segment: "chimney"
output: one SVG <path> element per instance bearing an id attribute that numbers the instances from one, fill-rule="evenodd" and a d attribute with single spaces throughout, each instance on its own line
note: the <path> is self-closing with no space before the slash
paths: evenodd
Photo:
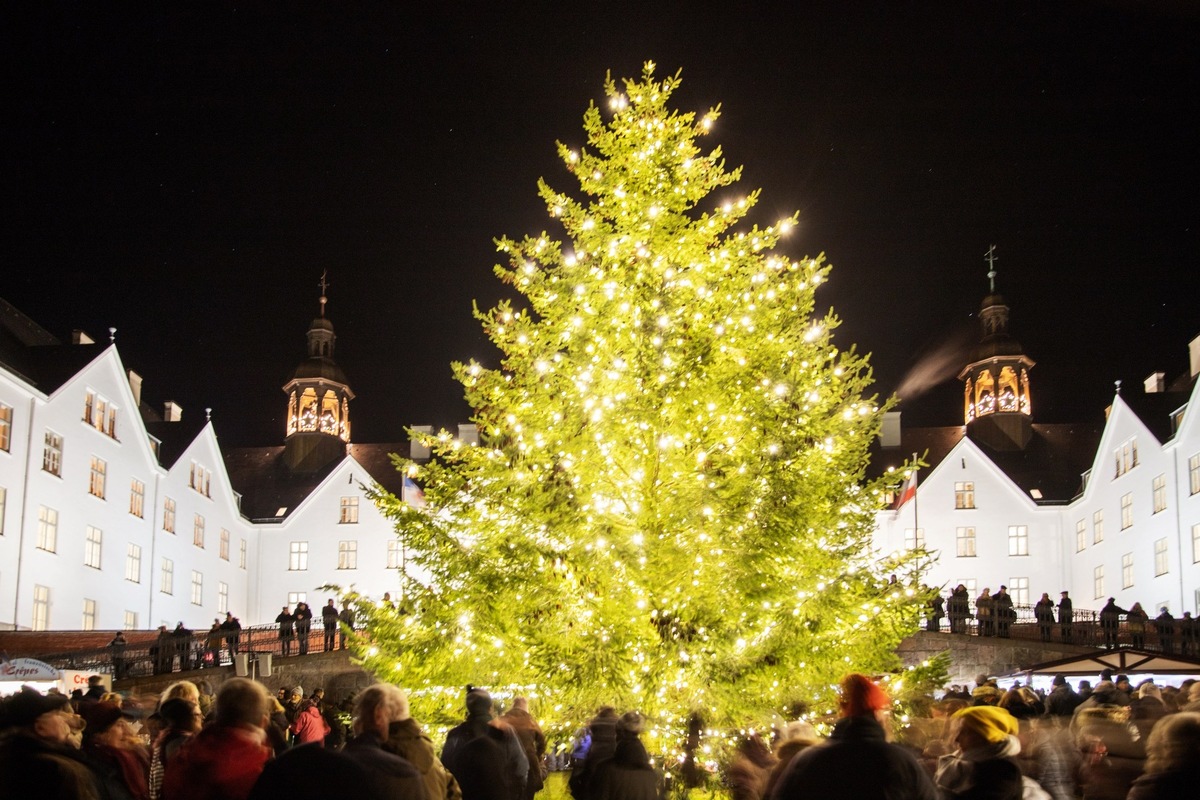
<path id="1" fill-rule="evenodd" d="M 1190 376 L 1194 378 L 1200 375 L 1200 336 L 1198 336 L 1189 343 L 1190 369 Z"/>
<path id="2" fill-rule="evenodd" d="M 173 401 L 167 401 L 164 405 L 164 421 L 171 422 L 180 422 L 182 414 L 182 408 Z"/>
<path id="3" fill-rule="evenodd" d="M 410 444 L 410 458 L 414 460 L 424 460 L 430 458 L 431 454 L 429 448 L 412 440 Z M 415 432 L 419 432 L 428 434 L 432 432 L 432 425 L 414 425 L 410 428 Z"/>
<path id="4" fill-rule="evenodd" d="M 458 424 L 458 438 L 463 445 L 472 446 L 477 446 L 479 443 L 478 429 L 476 424 Z"/>
<path id="5" fill-rule="evenodd" d="M 94 340 L 85 332 L 78 329 L 72 330 L 71 340 L 74 345 L 87 345 L 94 344 Z"/>
<path id="6" fill-rule="evenodd" d="M 1153 373 L 1145 379 L 1144 384 L 1146 394 L 1160 393 L 1165 390 L 1165 374 L 1162 371 Z"/>
<path id="7" fill-rule="evenodd" d="M 140 407 L 142 396 L 143 377 L 132 370 L 127 371 L 129 385 L 135 401 L 135 406 Z"/>
<path id="8" fill-rule="evenodd" d="M 881 432 L 881 445 L 884 447 L 899 447 L 901 444 L 901 411 L 889 411 L 884 414 Z"/>

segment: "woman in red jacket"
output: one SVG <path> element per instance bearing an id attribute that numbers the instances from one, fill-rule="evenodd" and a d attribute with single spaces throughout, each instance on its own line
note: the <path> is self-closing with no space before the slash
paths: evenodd
<path id="1" fill-rule="evenodd" d="M 310 700 L 304 700 L 290 729 L 295 738 L 295 744 L 300 745 L 315 743 L 323 748 L 325 738 L 331 731 L 315 703 Z"/>

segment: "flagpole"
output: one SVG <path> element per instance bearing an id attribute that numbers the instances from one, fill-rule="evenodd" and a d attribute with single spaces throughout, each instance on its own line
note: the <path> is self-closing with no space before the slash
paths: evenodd
<path id="1" fill-rule="evenodd" d="M 913 482 L 914 488 L 913 497 L 914 519 L 914 542 L 921 541 L 918 519 L 918 496 L 919 484 L 917 476 L 918 469 L 915 465 L 917 459 L 917 455 L 914 451 L 913 456 L 914 467 L 913 468 Z"/>

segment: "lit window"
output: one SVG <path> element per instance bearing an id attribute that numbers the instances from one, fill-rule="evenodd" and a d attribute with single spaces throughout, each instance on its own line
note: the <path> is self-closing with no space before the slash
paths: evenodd
<path id="1" fill-rule="evenodd" d="M 397 539 L 392 539 L 387 542 L 387 568 L 392 569 L 398 569 L 402 568 L 405 558 L 401 542 Z"/>
<path id="2" fill-rule="evenodd" d="M 923 549 L 925 545 L 924 529 L 920 528 L 905 528 L 905 549 L 910 550 Z"/>
<path id="3" fill-rule="evenodd" d="M 172 559 L 163 558 L 161 563 L 160 584 L 160 592 L 169 595 L 173 595 L 174 564 Z"/>
<path id="4" fill-rule="evenodd" d="M 1009 594 L 1014 604 L 1018 606 L 1026 606 L 1030 604 L 1029 591 L 1029 577 L 1010 577 L 1008 584 Z"/>
<path id="5" fill-rule="evenodd" d="M 228 584 L 224 582 L 218 582 L 218 613 L 226 613 L 228 610 Z"/>
<path id="6" fill-rule="evenodd" d="M 101 499 L 105 498 L 106 476 L 107 465 L 105 461 L 93 455 L 90 462 L 89 483 L 88 492 Z"/>
<path id="7" fill-rule="evenodd" d="M 0 403 L 0 451 L 8 452 L 11 446 L 12 428 L 13 410 L 10 406 Z"/>
<path id="8" fill-rule="evenodd" d="M 7 498 L 7 489 L 4 487 L 0 487 L 0 535 L 4 535 L 5 531 L 6 506 Z"/>
<path id="9" fill-rule="evenodd" d="M 205 520 L 203 516 L 199 514 L 194 514 L 194 531 L 193 542 L 196 547 L 204 548 L 205 544 Z"/>
<path id="10" fill-rule="evenodd" d="M 124 614 L 123 630 L 136 630 L 138 626 L 138 616 L 136 611 L 126 610 Z"/>
<path id="11" fill-rule="evenodd" d="M 191 464 L 189 479 L 189 487 L 207 497 L 212 495 L 210 494 L 211 486 L 211 471 L 205 467 L 194 461 Z"/>
<path id="12" fill-rule="evenodd" d="M 140 584 L 141 550 L 141 546 L 131 543 L 129 543 L 127 551 L 126 571 L 125 580 Z"/>
<path id="13" fill-rule="evenodd" d="M 1029 555 L 1028 542 L 1028 527 L 1024 525 L 1008 526 L 1009 556 L 1025 556 Z"/>
<path id="14" fill-rule="evenodd" d="M 130 509 L 130 514 L 140 518 L 144 517 L 145 486 L 143 482 L 136 479 L 132 479 L 131 484 Z"/>
<path id="15" fill-rule="evenodd" d="M 956 527 L 957 556 L 962 557 L 974 557 L 977 555 L 976 546 L 976 531 L 974 527 Z"/>
<path id="16" fill-rule="evenodd" d="M 34 593 L 31 628 L 36 631 L 43 631 L 48 629 L 50 620 L 50 587 L 34 585 Z"/>
<path id="17" fill-rule="evenodd" d="M 219 557 L 223 560 L 229 561 L 230 532 L 226 529 L 222 528 L 220 532 L 219 553 Z"/>
<path id="18" fill-rule="evenodd" d="M 1169 573 L 1168 541 L 1165 537 L 1155 541 L 1154 548 L 1155 560 L 1154 560 L 1156 577 Z"/>
<path id="19" fill-rule="evenodd" d="M 974 598 L 977 594 L 977 582 L 975 578 L 961 578 L 954 582 L 953 586 L 963 585 L 967 592 L 970 598 Z"/>
<path id="20" fill-rule="evenodd" d="M 85 566 L 91 567 L 97 569 L 101 569 L 102 531 L 92 526 L 87 526 L 85 542 L 85 558 L 84 562 Z"/>
<path id="21" fill-rule="evenodd" d="M 955 509 L 975 509 L 975 504 L 974 483 L 971 481 L 955 482 Z"/>
<path id="22" fill-rule="evenodd" d="M 1104 517 L 1103 510 L 1097 510 L 1093 515 L 1093 544 L 1097 544 L 1104 540 Z"/>
<path id="23" fill-rule="evenodd" d="M 96 624 L 96 600 L 84 598 L 83 603 L 81 630 L 88 631 L 95 630 Z"/>
<path id="24" fill-rule="evenodd" d="M 1104 568 L 1102 564 L 1094 568 L 1093 575 L 1093 595 L 1094 599 L 1102 599 L 1105 595 Z"/>
<path id="25" fill-rule="evenodd" d="M 296 541 L 290 543 L 289 554 L 289 571 L 302 571 L 308 569 L 308 541 Z"/>
<path id="26" fill-rule="evenodd" d="M 306 602 L 306 592 L 288 592 L 288 603 L 289 607 L 293 607 L 299 603 Z"/>
<path id="27" fill-rule="evenodd" d="M 341 496 L 340 515 L 340 524 L 353 524 L 359 522 L 359 498 L 356 496 Z"/>
<path id="28" fill-rule="evenodd" d="M 1087 526 L 1086 519 L 1079 519 L 1076 524 L 1076 548 L 1077 552 L 1083 551 L 1086 547 L 1086 540 Z"/>
<path id="29" fill-rule="evenodd" d="M 338 569 L 342 570 L 353 569 L 357 569 L 357 540 L 344 540 L 339 542 L 338 551 Z"/>
<path id="30" fill-rule="evenodd" d="M 1115 477 L 1119 477 L 1139 465 L 1136 439 L 1130 439 L 1115 450 Z"/>
<path id="31" fill-rule="evenodd" d="M 1127 553 L 1122 555 L 1122 589 L 1130 589 L 1134 584 L 1133 553 Z"/>
<path id="32" fill-rule="evenodd" d="M 1188 462 L 1189 468 L 1189 477 L 1190 495 L 1200 494 L 1200 453 L 1190 457 Z M 1 428 L 3 423 L 0 423 Z"/>
<path id="33" fill-rule="evenodd" d="M 39 506 L 38 517 L 37 548 L 45 551 L 56 552 L 58 515 L 56 510 L 43 506 Z"/>
<path id="34" fill-rule="evenodd" d="M 1127 493 L 1121 497 L 1121 529 L 1125 530 L 1133 526 L 1133 498 L 1132 493 Z"/>
<path id="35" fill-rule="evenodd" d="M 43 465 L 43 470 L 57 476 L 61 476 L 63 440 L 60 435 L 47 430 L 44 436 Z"/>
<path id="36" fill-rule="evenodd" d="M 164 499 L 163 514 L 163 531 L 174 534 L 176 529 L 176 502 L 171 498 L 168 497 Z"/>
<path id="37" fill-rule="evenodd" d="M 240 540 L 239 559 L 239 568 L 245 570 L 247 567 L 247 542 L 244 538 Z"/>
<path id="38" fill-rule="evenodd" d="M 1165 510 L 1167 506 L 1166 486 L 1165 475 L 1161 474 L 1154 478 L 1152 483 L 1153 513 L 1156 514 Z"/>
<path id="39" fill-rule="evenodd" d="M 198 571 L 193 570 L 191 573 L 191 603 L 198 606 L 203 604 L 203 579 L 202 574 Z"/>
<path id="40" fill-rule="evenodd" d="M 96 398 L 95 393 L 91 391 L 87 391 L 85 394 L 85 406 L 83 414 L 83 421 L 90 425 L 93 423 L 94 416 L 95 402 Z"/>

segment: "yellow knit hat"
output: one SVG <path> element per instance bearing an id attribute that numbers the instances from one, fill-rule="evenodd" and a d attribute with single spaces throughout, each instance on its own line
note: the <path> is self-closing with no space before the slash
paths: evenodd
<path id="1" fill-rule="evenodd" d="M 1002 708 L 991 706 L 975 706 L 963 709 L 957 712 L 953 717 L 961 720 L 962 724 L 975 732 L 991 743 L 1002 741 L 1009 735 L 1016 735 L 1018 731 L 1018 722 L 1008 711 Z"/>

